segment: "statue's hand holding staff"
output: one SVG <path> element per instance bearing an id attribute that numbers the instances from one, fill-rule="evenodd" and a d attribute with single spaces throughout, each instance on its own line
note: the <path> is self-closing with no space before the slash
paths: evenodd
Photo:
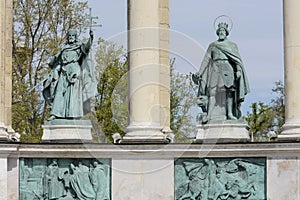
<path id="1" fill-rule="evenodd" d="M 94 36 L 94 34 L 92 30 L 90 28 L 89 34 L 91 39 L 93 40 Z"/>

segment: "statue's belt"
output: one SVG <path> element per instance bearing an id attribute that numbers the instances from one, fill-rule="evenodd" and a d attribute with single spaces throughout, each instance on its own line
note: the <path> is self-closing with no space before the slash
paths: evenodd
<path id="1" fill-rule="evenodd" d="M 230 62 L 226 59 L 221 59 L 219 60 L 215 60 L 212 62 L 219 63 L 226 63 Z"/>
<path id="2" fill-rule="evenodd" d="M 72 60 L 68 62 L 63 62 L 61 63 L 65 66 L 73 63 L 76 63 L 80 60 Z"/>

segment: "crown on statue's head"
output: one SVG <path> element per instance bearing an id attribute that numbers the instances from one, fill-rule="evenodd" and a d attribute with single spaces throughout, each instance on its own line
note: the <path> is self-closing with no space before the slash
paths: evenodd
<path id="1" fill-rule="evenodd" d="M 223 28 L 227 30 L 228 30 L 228 24 L 224 22 L 220 22 L 218 25 L 218 29 Z"/>
<path id="2" fill-rule="evenodd" d="M 217 36 L 221 28 L 222 30 L 222 28 L 225 29 L 227 37 L 229 35 L 229 31 L 228 24 L 225 22 L 220 22 L 218 25 L 216 32 Z"/>

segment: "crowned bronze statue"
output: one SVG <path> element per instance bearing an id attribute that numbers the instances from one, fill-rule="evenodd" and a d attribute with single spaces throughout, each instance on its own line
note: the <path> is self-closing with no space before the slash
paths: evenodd
<path id="1" fill-rule="evenodd" d="M 200 68 L 199 71 L 192 76 L 194 83 L 199 86 L 198 93 L 198 104 L 202 109 L 203 112 L 198 118 L 201 123 L 204 123 L 223 120 L 237 120 L 242 117 L 240 107 L 246 95 L 250 90 L 248 81 L 242 60 L 238 51 L 237 45 L 227 39 L 229 32 L 228 24 L 224 22 L 219 22 L 215 32 L 218 36 L 218 40 L 210 44 L 205 55 Z"/>

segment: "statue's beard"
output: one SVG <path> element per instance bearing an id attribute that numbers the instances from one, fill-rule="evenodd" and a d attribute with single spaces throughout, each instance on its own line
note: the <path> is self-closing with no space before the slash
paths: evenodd
<path id="1" fill-rule="evenodd" d="M 75 39 L 73 38 L 71 38 L 67 41 L 71 44 L 73 44 L 75 41 Z"/>
<path id="2" fill-rule="evenodd" d="M 226 35 L 222 34 L 219 35 L 219 40 L 224 40 L 226 37 Z"/>

